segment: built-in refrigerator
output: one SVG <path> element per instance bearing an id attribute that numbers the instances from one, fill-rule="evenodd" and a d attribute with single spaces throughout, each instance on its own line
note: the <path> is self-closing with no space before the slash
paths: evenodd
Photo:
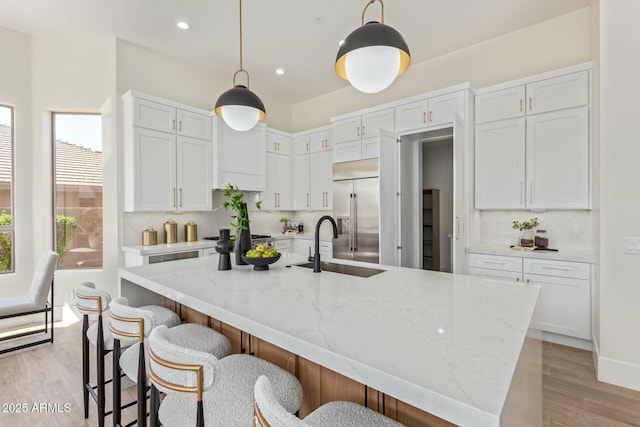
<path id="1" fill-rule="evenodd" d="M 336 221 L 338 230 L 338 238 L 333 240 L 333 257 L 343 259 L 375 263 L 379 263 L 379 228 L 380 192 L 378 158 L 338 163 L 333 164 L 333 216 Z"/>

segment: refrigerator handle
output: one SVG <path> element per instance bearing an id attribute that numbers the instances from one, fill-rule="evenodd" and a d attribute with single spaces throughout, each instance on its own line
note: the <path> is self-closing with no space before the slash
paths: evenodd
<path id="1" fill-rule="evenodd" d="M 353 222 L 353 251 L 357 251 L 358 247 L 358 225 L 357 221 L 358 215 L 357 198 L 357 194 L 353 193 L 353 205 L 354 207 L 352 216 Z"/>
<path id="2" fill-rule="evenodd" d="M 349 237 L 349 249 L 352 253 L 353 251 L 353 222 L 354 200 L 354 194 L 350 192 L 349 216 L 349 225 L 348 229 Z"/>

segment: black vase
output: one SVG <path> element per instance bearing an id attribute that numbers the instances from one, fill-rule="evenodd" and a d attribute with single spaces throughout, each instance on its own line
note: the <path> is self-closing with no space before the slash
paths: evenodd
<path id="1" fill-rule="evenodd" d="M 234 248 L 234 243 L 230 239 L 230 229 L 219 229 L 219 239 L 215 247 L 216 251 L 220 253 L 218 266 L 218 270 L 227 270 L 231 269 L 230 252 L 232 252 Z"/>
<path id="2" fill-rule="evenodd" d="M 246 203 L 242 203 L 240 209 L 238 213 L 238 217 L 246 218 L 247 222 L 246 229 L 240 231 L 239 236 L 237 233 L 236 238 L 235 249 L 234 249 L 236 265 L 247 265 L 247 263 L 242 259 L 242 255 L 245 255 L 247 251 L 251 249 L 251 234 L 249 225 L 248 220 L 248 211 Z"/>

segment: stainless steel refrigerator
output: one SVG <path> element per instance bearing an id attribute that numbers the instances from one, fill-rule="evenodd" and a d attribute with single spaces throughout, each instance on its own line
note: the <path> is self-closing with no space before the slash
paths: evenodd
<path id="1" fill-rule="evenodd" d="M 343 259 L 375 263 L 379 263 L 379 223 L 380 193 L 378 159 L 371 159 L 348 162 L 337 163 L 333 165 L 333 214 L 338 227 L 338 238 L 333 240 L 333 257 Z"/>

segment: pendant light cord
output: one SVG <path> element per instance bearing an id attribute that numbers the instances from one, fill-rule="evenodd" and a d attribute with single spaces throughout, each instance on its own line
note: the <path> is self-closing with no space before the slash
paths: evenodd
<path id="1" fill-rule="evenodd" d="M 233 86 L 236 87 L 236 76 L 242 72 L 246 75 L 247 81 L 246 87 L 249 88 L 249 73 L 243 69 L 243 36 L 242 13 L 242 0 L 239 0 L 239 32 L 240 40 L 239 44 L 240 56 L 240 69 L 234 74 L 233 79 Z"/>
<path id="2" fill-rule="evenodd" d="M 380 23 L 384 24 L 384 4 L 382 0 L 370 0 L 366 6 L 365 7 L 362 13 L 362 26 L 366 25 L 365 24 L 365 15 L 366 11 L 369 6 L 377 1 L 381 4 L 381 19 Z"/>

